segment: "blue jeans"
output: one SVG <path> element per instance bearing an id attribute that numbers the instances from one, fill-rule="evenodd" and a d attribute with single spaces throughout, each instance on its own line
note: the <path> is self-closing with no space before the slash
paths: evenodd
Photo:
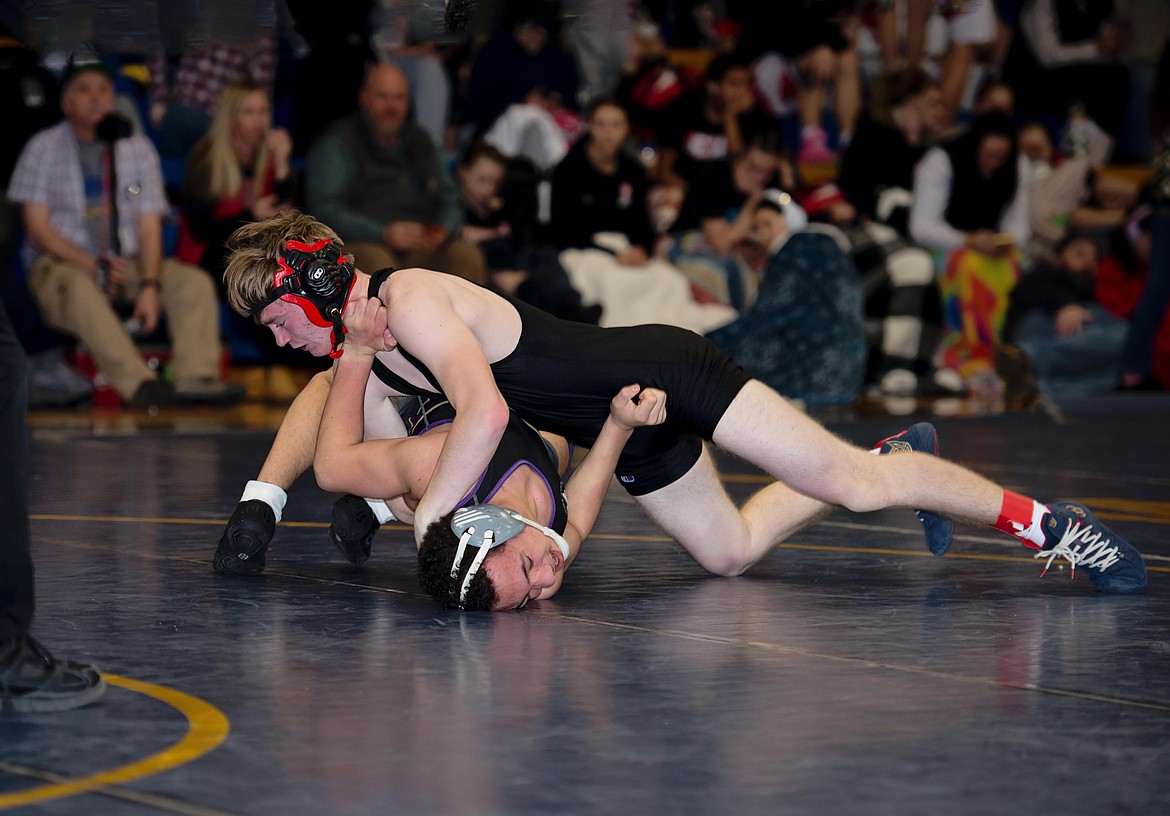
<path id="1" fill-rule="evenodd" d="M 1031 312 L 1022 319 L 1015 333 L 1015 344 L 1032 358 L 1036 376 L 1042 389 L 1053 395 L 1083 394 L 1112 390 L 1118 382 L 1120 358 L 1127 331 L 1126 322 L 1114 316 L 1097 303 L 1087 307 L 1094 317 L 1078 334 L 1067 337 L 1058 337 L 1055 332 L 1054 315 L 1046 312 Z"/>
<path id="2" fill-rule="evenodd" d="M 1148 262 L 1148 277 L 1144 291 L 1130 319 L 1130 328 L 1122 356 L 1122 374 L 1152 375 L 1154 346 L 1158 331 L 1170 305 L 1170 205 L 1163 204 L 1153 211 L 1150 222 L 1150 252 Z"/>
<path id="3" fill-rule="evenodd" d="M 1149 63 L 1128 64 L 1128 95 L 1125 115 L 1115 148 L 1115 155 L 1134 163 L 1147 163 L 1153 158 L 1153 141 L 1150 135 L 1148 117 L 1149 97 L 1155 83 L 1157 65 Z"/>

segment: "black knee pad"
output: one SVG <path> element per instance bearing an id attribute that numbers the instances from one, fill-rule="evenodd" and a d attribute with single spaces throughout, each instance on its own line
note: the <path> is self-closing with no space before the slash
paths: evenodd
<path id="1" fill-rule="evenodd" d="M 332 510 L 332 522 L 329 529 L 330 538 L 338 549 L 351 564 L 358 566 L 364 564 L 371 554 L 372 540 L 380 525 L 366 501 L 359 496 L 348 494 L 336 500 Z"/>
<path id="2" fill-rule="evenodd" d="M 233 575 L 257 575 L 263 571 L 265 564 L 265 551 L 275 532 L 276 526 L 275 512 L 268 504 L 260 500 L 249 500 L 238 503 L 220 539 L 213 561 L 213 568 L 218 574 Z"/>

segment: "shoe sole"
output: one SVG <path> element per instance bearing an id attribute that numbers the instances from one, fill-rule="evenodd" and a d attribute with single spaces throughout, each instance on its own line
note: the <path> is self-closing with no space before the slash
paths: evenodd
<path id="1" fill-rule="evenodd" d="M 340 530 L 350 531 L 360 523 L 360 519 L 355 517 L 364 515 L 368 518 L 371 512 L 365 504 L 352 510 L 347 502 L 339 500 L 334 506 L 329 531 L 330 537 L 338 550 L 353 566 L 360 567 L 369 559 L 372 549 L 372 539 L 381 525 L 374 526 L 373 530 L 359 537 L 351 536 L 344 537 L 339 534 Z M 370 544 L 366 543 L 369 538 Z"/>
<path id="2" fill-rule="evenodd" d="M 230 536 L 228 542 L 221 542 L 213 559 L 213 567 L 215 572 L 222 575 L 253 576 L 261 574 L 265 567 L 265 556 L 268 543 L 260 541 L 254 532 L 246 530 L 236 530 Z M 248 557 L 243 560 L 239 557 L 239 553 L 245 553 Z M 229 544 L 231 548 L 224 548 L 225 543 Z"/>
<path id="3" fill-rule="evenodd" d="M 330 537 L 338 551 L 342 554 L 348 563 L 355 567 L 361 567 L 368 561 L 370 553 L 366 552 L 364 546 L 364 539 L 342 538 L 332 525 L 330 531 Z"/>

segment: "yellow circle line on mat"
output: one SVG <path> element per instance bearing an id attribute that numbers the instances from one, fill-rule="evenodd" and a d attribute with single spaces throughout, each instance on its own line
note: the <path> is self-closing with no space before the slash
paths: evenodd
<path id="1" fill-rule="evenodd" d="M 200 699 L 177 690 L 128 678 L 104 674 L 108 684 L 151 697 L 179 711 L 188 721 L 188 729 L 182 739 L 160 752 L 131 764 L 61 783 L 42 786 L 0 796 L 0 809 L 77 795 L 144 778 L 184 765 L 212 751 L 225 740 L 230 730 L 229 720 L 219 709 Z"/>

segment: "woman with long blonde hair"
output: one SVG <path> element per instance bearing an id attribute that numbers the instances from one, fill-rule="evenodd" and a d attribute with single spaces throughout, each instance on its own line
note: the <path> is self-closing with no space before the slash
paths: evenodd
<path id="1" fill-rule="evenodd" d="M 289 206 L 294 183 L 290 160 L 292 145 L 288 132 L 271 126 L 271 106 L 267 92 L 263 87 L 247 82 L 235 82 L 226 87 L 219 98 L 208 133 L 192 150 L 187 160 L 183 189 L 183 215 L 177 256 L 186 262 L 201 266 L 221 282 L 225 261 L 224 242 L 241 223 L 262 220 Z"/>
<path id="2" fill-rule="evenodd" d="M 220 96 L 207 134 L 192 150 L 186 162 L 183 190 L 183 214 L 176 257 L 206 269 L 216 280 L 222 295 L 227 240 L 241 224 L 261 221 L 291 206 L 296 185 L 290 162 L 292 143 L 286 130 L 271 127 L 271 106 L 267 89 L 248 82 L 229 83 Z M 256 355 L 266 364 L 264 389 L 269 402 L 286 403 L 300 390 L 285 364 L 305 365 L 307 357 L 278 350 L 267 331 L 261 331 L 253 324 L 229 312 L 224 330 L 230 339 L 234 357 L 245 360 Z"/>

